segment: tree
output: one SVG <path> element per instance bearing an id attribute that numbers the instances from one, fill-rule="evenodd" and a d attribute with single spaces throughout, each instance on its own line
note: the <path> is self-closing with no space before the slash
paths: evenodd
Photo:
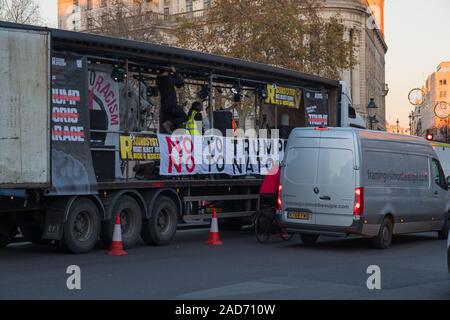
<path id="1" fill-rule="evenodd" d="M 107 6 L 92 11 L 87 14 L 87 28 L 89 32 L 108 35 L 133 40 L 162 43 L 164 39 L 158 28 L 160 16 L 147 10 L 146 5 L 148 1 L 144 0 L 133 1 L 133 5 L 125 3 L 121 0 L 109 0 Z"/>
<path id="2" fill-rule="evenodd" d="M 40 24 L 42 21 L 39 11 L 39 5 L 36 1 L 32 0 L 0 0 L 0 20 L 24 24 Z"/>
<path id="3" fill-rule="evenodd" d="M 355 40 L 345 36 L 345 29 L 338 15 L 326 19 L 321 15 L 323 6 L 323 0 L 215 0 L 211 8 L 207 10 L 202 18 L 182 17 L 178 19 L 178 25 L 173 32 L 178 46 L 191 49 L 284 67 L 299 71 L 337 79 L 342 71 L 353 67 L 356 63 Z"/>

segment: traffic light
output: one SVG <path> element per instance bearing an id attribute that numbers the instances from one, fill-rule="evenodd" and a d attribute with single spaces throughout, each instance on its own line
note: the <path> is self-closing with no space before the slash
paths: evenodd
<path id="1" fill-rule="evenodd" d="M 429 130 L 428 129 L 426 136 L 426 140 L 431 141 L 435 140 L 434 139 L 434 136 L 432 132 Z"/>

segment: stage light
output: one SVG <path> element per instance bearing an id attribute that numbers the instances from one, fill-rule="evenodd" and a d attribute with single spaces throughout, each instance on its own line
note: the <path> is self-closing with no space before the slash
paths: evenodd
<path id="1" fill-rule="evenodd" d="M 264 100 L 268 98 L 268 96 L 267 85 L 259 85 L 257 88 L 257 93 L 260 98 Z"/>
<path id="2" fill-rule="evenodd" d="M 158 97 L 159 93 L 159 91 L 157 87 L 155 86 L 147 86 L 146 84 L 147 91 L 146 93 L 147 97 L 151 98 L 152 97 Z"/>
<path id="3" fill-rule="evenodd" d="M 233 95 L 233 98 L 234 102 L 240 102 L 242 97 L 242 89 L 240 83 L 235 83 L 232 88 L 231 91 Z"/>
<path id="4" fill-rule="evenodd" d="M 111 74 L 111 78 L 116 82 L 124 82 L 127 77 L 126 71 L 122 68 L 117 66 L 114 66 L 114 67 Z"/>
<path id="5" fill-rule="evenodd" d="M 201 86 L 201 90 L 197 92 L 197 97 L 202 100 L 206 100 L 209 96 L 210 89 L 209 85 L 205 85 L 207 84 Z"/>

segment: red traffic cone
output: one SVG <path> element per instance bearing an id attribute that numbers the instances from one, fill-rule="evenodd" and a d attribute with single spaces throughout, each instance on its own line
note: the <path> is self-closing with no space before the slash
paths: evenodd
<path id="1" fill-rule="evenodd" d="M 107 254 L 110 256 L 122 256 L 127 255 L 127 252 L 123 250 L 122 234 L 121 225 L 120 214 L 117 214 L 114 229 L 111 247 Z"/>
<path id="2" fill-rule="evenodd" d="M 209 236 L 209 240 L 205 243 L 208 245 L 220 245 L 224 244 L 220 241 L 218 226 L 218 223 L 216 210 L 214 207 L 213 211 L 211 225 Z"/>

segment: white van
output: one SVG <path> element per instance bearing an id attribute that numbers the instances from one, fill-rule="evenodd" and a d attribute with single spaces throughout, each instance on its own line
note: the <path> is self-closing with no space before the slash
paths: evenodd
<path id="1" fill-rule="evenodd" d="M 288 232 L 299 233 L 303 241 L 307 244 L 315 243 L 320 235 L 330 235 L 335 236 L 357 234 L 373 239 L 373 244 L 379 248 L 387 248 L 391 244 L 392 234 L 399 234 L 432 231 L 438 231 L 439 238 L 447 239 L 449 224 L 450 194 L 445 176 L 437 156 L 431 145 L 424 138 L 349 128 L 300 128 L 294 130 L 289 137 L 285 156 L 282 166 L 277 216 L 281 224 Z"/>

